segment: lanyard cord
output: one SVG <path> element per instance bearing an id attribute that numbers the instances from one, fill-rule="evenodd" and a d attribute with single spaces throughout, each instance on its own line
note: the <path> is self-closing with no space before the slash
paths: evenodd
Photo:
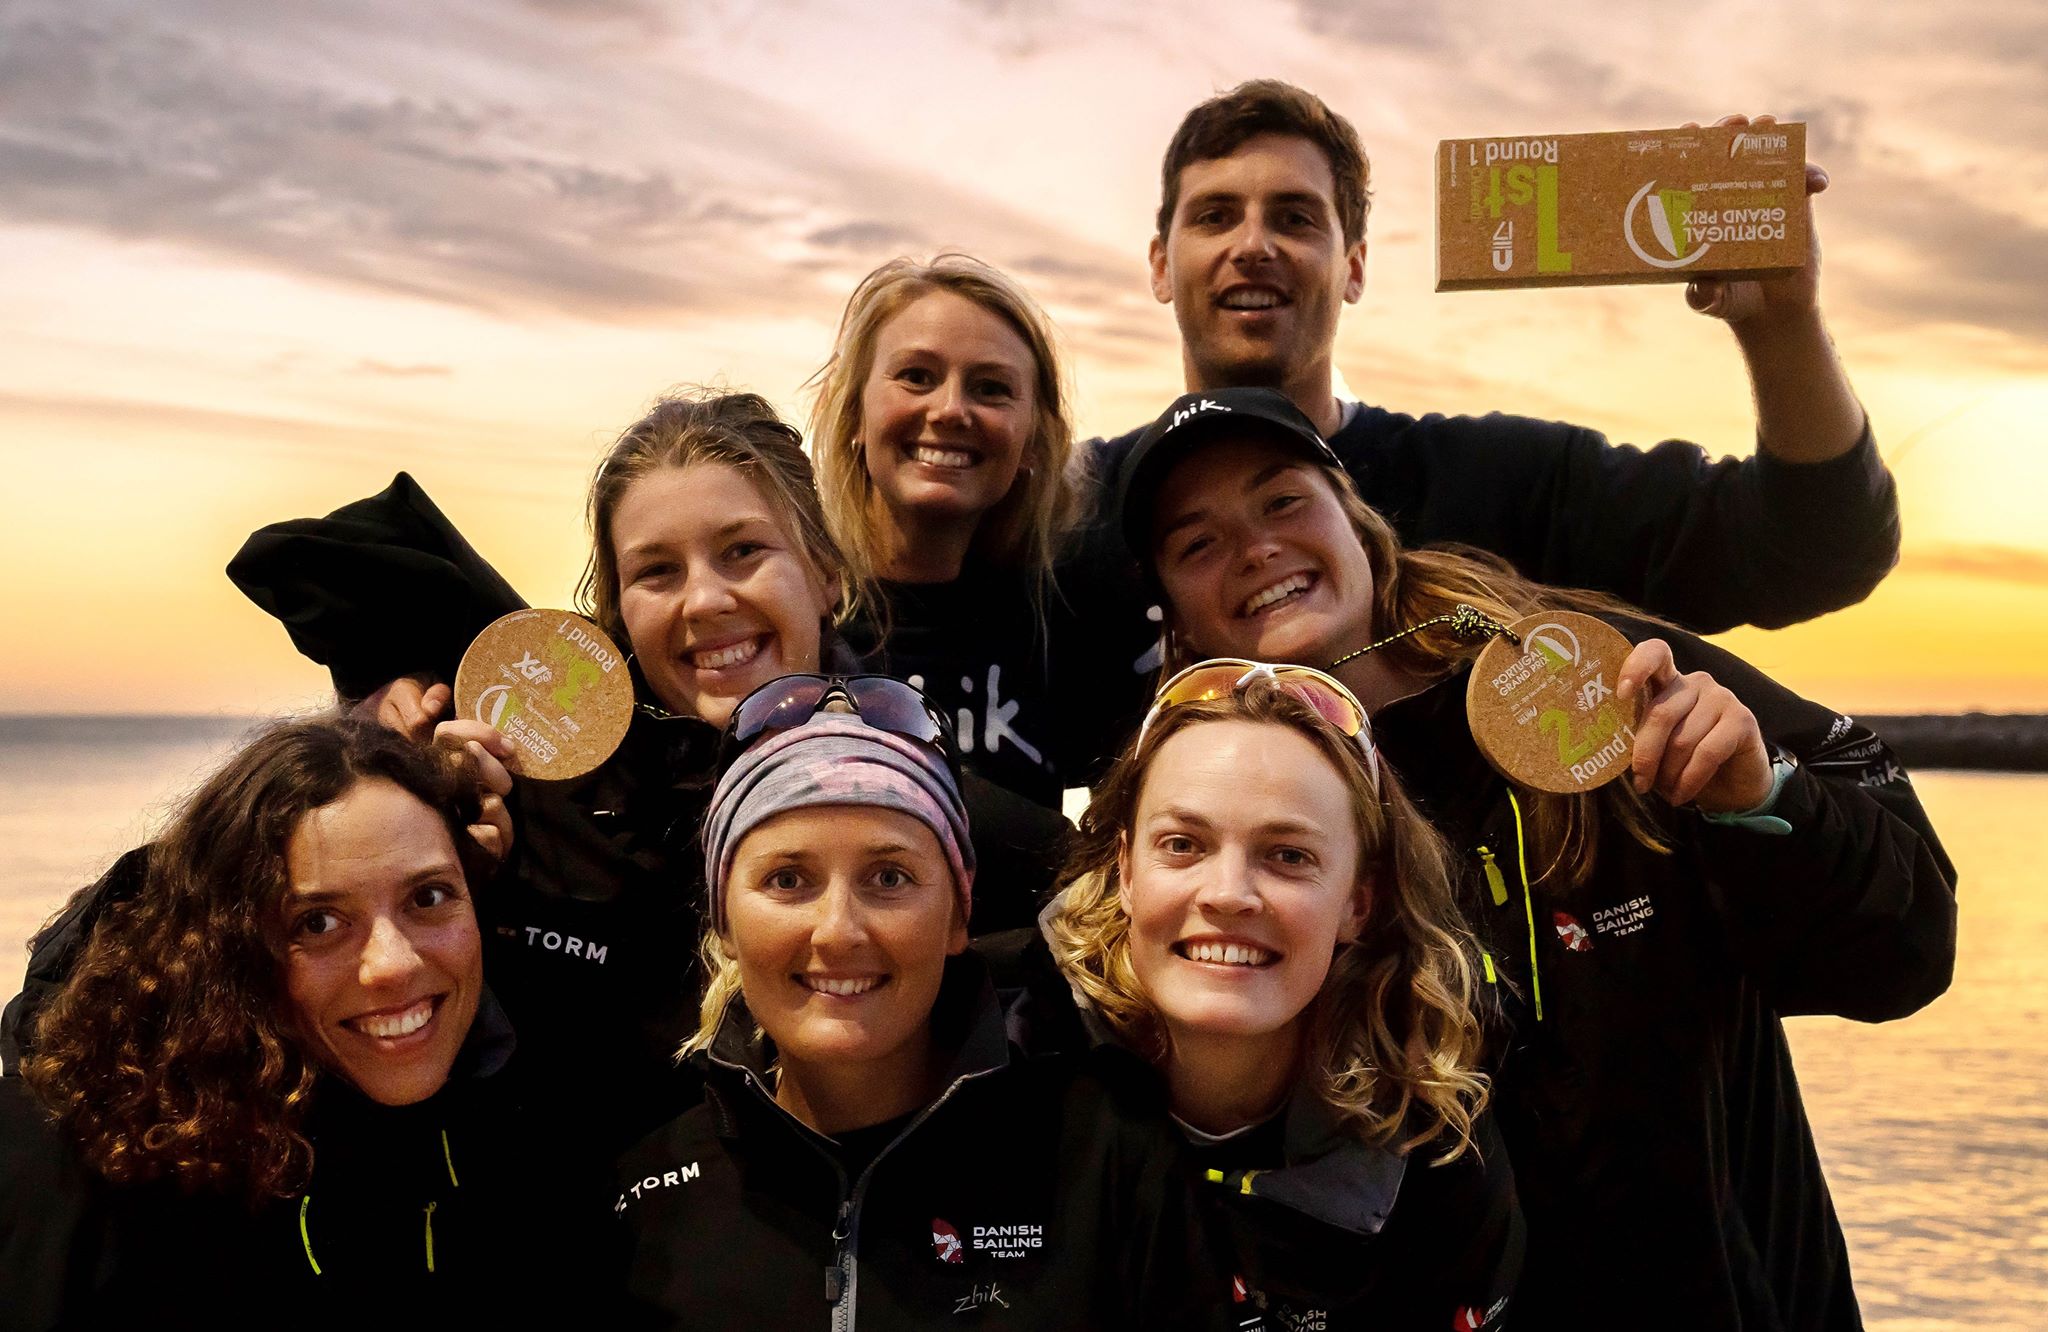
<path id="1" fill-rule="evenodd" d="M 1531 889 L 1527 871 L 1527 862 L 1522 811 L 1511 786 L 1507 792 L 1516 827 L 1518 869 L 1522 885 L 1528 929 L 1532 995 L 1536 1020 L 1543 1021 L 1543 1007 L 1538 959 L 1537 938 Z"/>
<path id="2" fill-rule="evenodd" d="M 1454 638 L 1467 642 L 1478 641 L 1498 635 L 1519 646 L 1520 638 L 1505 626 L 1470 605 L 1459 603 L 1452 612 L 1432 617 L 1362 648 L 1346 654 L 1333 661 L 1327 669 L 1333 671 L 1355 658 L 1368 654 L 1408 636 L 1437 625 L 1448 624 Z"/>

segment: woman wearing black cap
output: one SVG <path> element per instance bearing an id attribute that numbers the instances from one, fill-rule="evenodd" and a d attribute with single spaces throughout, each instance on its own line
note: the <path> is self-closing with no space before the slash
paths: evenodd
<path id="1" fill-rule="evenodd" d="M 963 1316 L 1019 1328 L 1226 1326 L 1207 1280 L 1215 1270 L 1194 1230 L 1182 1168 L 1161 1123 L 1141 1118 L 1143 1094 L 1109 1087 L 1065 1060 L 1014 1061 L 987 973 L 963 950 L 976 861 L 941 722 L 913 689 L 880 677 L 798 677 L 774 683 L 739 708 L 732 734 L 746 748 L 717 784 L 703 829 L 711 921 L 703 950 L 713 975 L 699 1031 L 686 1046 L 706 1077 L 706 1103 L 653 1134 L 624 1158 L 617 1208 L 632 1298 L 660 1326 L 954 1327 Z"/>
<path id="2" fill-rule="evenodd" d="M 1492 558 L 1465 550 L 1403 550 L 1382 517 L 1364 506 L 1299 413 L 1276 393 L 1234 390 L 1178 401 L 1131 454 L 1120 482 L 1123 527 L 1141 564 L 1166 594 L 1169 662 L 1221 654 L 1330 668 L 1369 709 L 1380 750 L 1463 857 L 1463 908 L 1483 942 L 1502 1017 L 1495 1102 L 1531 1232 L 1518 1308 L 1536 1325 L 1621 1326 L 1649 1317 L 1670 1326 L 1828 1328 L 1857 1323 L 1845 1249 L 1799 1099 L 1779 1018 L 1818 1011 L 1874 1021 L 1910 1014 L 1947 987 L 1955 948 L 1954 874 L 1901 771 L 1868 730 L 1786 691 L 1730 655 L 1600 597 L 1532 585 Z M 1646 703 L 1629 776 L 1594 795 L 1547 796 L 1503 780 L 1481 757 L 1466 720 L 1463 686 L 1486 637 L 1531 611 L 1561 607 L 1598 613 L 1636 642 L 1612 688 Z"/>

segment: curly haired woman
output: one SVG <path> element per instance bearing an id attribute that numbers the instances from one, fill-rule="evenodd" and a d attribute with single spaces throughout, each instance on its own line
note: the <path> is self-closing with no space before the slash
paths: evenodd
<path id="1" fill-rule="evenodd" d="M 1048 914 L 1043 931 L 1095 1034 L 1144 1056 L 1164 1078 L 1172 1113 L 1215 1191 L 1239 1255 L 1238 1298 L 1259 1307 L 1265 1327 L 1477 1328 L 1499 1326 L 1520 1269 L 1523 1230 L 1504 1153 L 1486 1114 L 1473 966 L 1454 906 L 1448 850 L 1377 758 L 1357 701 L 1331 677 L 1301 668 L 1222 660 L 1196 665 L 1167 683 L 1139 735 L 1097 789 L 1082 822 L 1073 882 Z"/>
<path id="2" fill-rule="evenodd" d="M 466 832 L 470 786 L 424 750 L 369 722 L 301 721 L 267 729 L 206 781 L 151 849 L 137 894 L 108 908 L 63 988 L 40 1016 L 34 1055 L 0 1091 L 0 1282 L 10 1326 L 104 1325 L 134 1317 L 174 1326 L 278 1318 L 292 1295 L 294 1321 L 378 1309 L 412 1319 L 438 1309 L 472 1315 L 491 1306 L 499 1263 L 529 1261 L 552 1183 L 537 1189 L 517 1173 L 513 1146 L 534 1131 L 519 1115 L 510 1030 L 485 987 L 472 883 L 478 852 Z M 547 1259 L 557 1271 L 575 1259 L 561 1247 Z M 522 1290 L 523 1308 L 547 1294 Z"/>

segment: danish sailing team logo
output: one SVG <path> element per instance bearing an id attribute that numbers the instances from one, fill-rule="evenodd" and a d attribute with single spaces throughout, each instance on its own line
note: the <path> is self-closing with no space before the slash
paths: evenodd
<path id="1" fill-rule="evenodd" d="M 1593 946 L 1591 936 L 1582 924 L 1570 914 L 1562 911 L 1557 911 L 1553 913 L 1554 928 L 1567 950 L 1578 952 L 1591 951 Z"/>
<path id="2" fill-rule="evenodd" d="M 1625 242 L 1637 258 L 1651 266 L 1667 270 L 1684 268 L 1698 261 L 1711 247 L 1711 242 L 1704 242 L 1695 247 L 1688 247 L 1685 219 L 1693 210 L 1694 196 L 1691 191 L 1672 189 L 1658 190 L 1653 179 L 1638 189 L 1625 209 L 1623 231 Z M 1663 253 L 1663 257 L 1653 254 L 1638 237 L 1638 215 L 1646 222 L 1652 238 Z"/>
<path id="3" fill-rule="evenodd" d="M 956 1229 L 944 1219 L 934 1218 L 931 1224 L 932 1238 L 936 1258 L 940 1261 L 951 1264 L 964 1264 L 964 1248 L 962 1239 Z"/>

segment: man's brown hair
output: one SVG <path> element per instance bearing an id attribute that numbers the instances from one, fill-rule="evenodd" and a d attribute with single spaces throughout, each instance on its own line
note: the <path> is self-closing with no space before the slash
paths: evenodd
<path id="1" fill-rule="evenodd" d="M 1191 163 L 1228 157 L 1250 139 L 1266 133 L 1306 138 L 1324 153 L 1333 175 L 1336 208 L 1346 248 L 1361 242 L 1370 205 L 1369 160 L 1353 126 L 1312 93 L 1276 79 L 1250 80 L 1193 108 L 1182 121 L 1168 147 L 1162 165 L 1162 200 L 1156 222 L 1158 236 L 1166 238 L 1178 203 L 1181 173 Z"/>

